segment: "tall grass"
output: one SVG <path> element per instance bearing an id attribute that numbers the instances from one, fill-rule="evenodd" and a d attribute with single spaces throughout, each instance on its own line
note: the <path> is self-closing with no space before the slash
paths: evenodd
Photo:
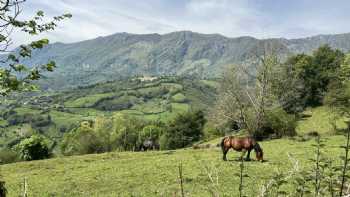
<path id="1" fill-rule="evenodd" d="M 343 167 L 341 178 L 340 197 L 341 196 L 343 195 L 343 192 L 346 180 L 346 172 L 348 168 L 348 160 L 349 162 L 348 156 L 350 145 L 350 123 L 348 123 L 347 136 L 347 140 L 345 148 L 344 146 L 345 150 L 345 157 L 343 159 L 344 162 Z"/>

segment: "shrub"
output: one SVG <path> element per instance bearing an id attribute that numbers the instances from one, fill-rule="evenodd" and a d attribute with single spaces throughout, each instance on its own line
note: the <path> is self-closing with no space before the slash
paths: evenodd
<path id="1" fill-rule="evenodd" d="M 31 120 L 31 124 L 33 128 L 44 127 L 49 126 L 51 123 L 51 116 L 49 115 L 45 116 L 34 116 L 36 117 Z"/>
<path id="2" fill-rule="evenodd" d="M 224 136 L 225 134 L 225 129 L 223 128 L 221 129 L 214 126 L 213 124 L 207 123 L 205 126 L 203 131 L 205 139 L 212 139 L 217 137 Z"/>
<path id="3" fill-rule="evenodd" d="M 155 125 L 148 125 L 144 127 L 143 128 L 140 134 L 141 141 L 146 140 L 144 139 L 149 139 L 153 140 L 158 141 L 163 132 L 163 128 L 160 127 Z"/>
<path id="4" fill-rule="evenodd" d="M 144 126 L 144 121 L 137 119 L 121 114 L 115 114 L 112 118 L 98 117 L 92 122 L 83 122 L 79 127 L 74 129 L 69 132 L 65 133 L 63 139 L 61 143 L 61 150 L 62 154 L 67 155 L 82 154 L 99 153 L 106 152 L 114 150 L 134 150 L 137 146 L 141 135 L 142 135 L 141 131 Z"/>
<path id="5" fill-rule="evenodd" d="M 143 128 L 145 124 L 145 122 L 139 119 L 122 114 L 116 114 L 113 118 L 113 122 L 114 126 L 113 130 L 114 134 L 113 140 L 114 146 L 114 148 L 125 151 L 128 150 L 135 150 L 138 144 L 139 139 L 139 135 Z"/>
<path id="6" fill-rule="evenodd" d="M 192 144 L 194 142 L 200 140 L 203 135 L 203 128 L 206 121 L 204 115 L 202 111 L 198 111 L 194 112 L 188 112 L 183 114 L 179 114 L 175 119 L 168 122 L 165 133 L 162 136 L 160 141 L 162 149 L 171 149 L 182 148 Z"/>
<path id="7" fill-rule="evenodd" d="M 278 137 L 288 136 L 292 136 L 296 135 L 296 131 L 297 121 L 295 115 L 289 114 L 282 109 L 283 108 L 279 108 L 274 110 L 266 112 L 266 116 L 263 125 L 262 130 L 258 134 L 259 137 L 269 137 L 273 136 Z"/>
<path id="8" fill-rule="evenodd" d="M 29 161 L 32 160 L 36 160 L 48 158 L 50 154 L 47 141 L 43 136 L 39 135 L 34 135 L 29 138 L 22 140 L 18 146 L 17 147 L 21 159 Z"/>
<path id="9" fill-rule="evenodd" d="M 27 114 L 20 114 L 22 115 L 16 114 L 15 114 L 8 116 L 7 120 L 10 126 L 11 125 L 16 125 L 21 124 L 30 123 L 33 128 L 44 127 L 50 125 L 52 121 L 51 122 L 51 118 L 48 114 L 48 116 L 34 114 L 30 113 L 25 113 Z"/>
<path id="10" fill-rule="evenodd" d="M 104 99 L 103 101 L 99 101 L 95 106 L 96 109 L 107 111 L 116 111 L 125 110 L 130 108 L 134 105 L 133 104 L 130 100 L 125 99 L 128 97 L 125 98 L 121 97 L 122 98 L 114 99 Z"/>
<path id="11" fill-rule="evenodd" d="M 64 135 L 61 145 L 61 150 L 62 154 L 67 155 L 83 154 L 87 154 L 103 152 L 103 143 L 98 137 L 94 131 L 90 126 L 91 125 L 82 124 L 77 128 L 72 130 Z"/>

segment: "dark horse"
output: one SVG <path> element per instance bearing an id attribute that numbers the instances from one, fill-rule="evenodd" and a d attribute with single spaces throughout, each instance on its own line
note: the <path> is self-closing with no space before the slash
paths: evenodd
<path id="1" fill-rule="evenodd" d="M 259 144 L 256 141 L 256 140 L 251 137 L 240 137 L 228 136 L 223 138 L 221 142 L 221 146 L 223 153 L 223 160 L 225 161 L 227 160 L 226 155 L 230 148 L 231 148 L 237 151 L 242 152 L 241 159 L 242 159 L 247 150 L 248 152 L 246 159 L 246 160 L 250 161 L 250 153 L 253 148 L 256 154 L 256 159 L 259 161 L 263 161 L 263 151 Z"/>
<path id="2" fill-rule="evenodd" d="M 155 150 L 159 150 L 159 143 L 155 142 L 154 140 L 148 139 L 144 141 L 143 142 L 140 146 L 139 149 L 140 151 Z"/>

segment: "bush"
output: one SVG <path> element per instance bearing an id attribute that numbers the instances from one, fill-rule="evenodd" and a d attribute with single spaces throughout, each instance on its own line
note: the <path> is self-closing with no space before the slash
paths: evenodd
<path id="1" fill-rule="evenodd" d="M 48 158 L 50 154 L 47 141 L 43 136 L 39 135 L 34 135 L 29 138 L 22 140 L 18 146 L 17 147 L 21 159 L 29 161 L 32 160 L 36 160 Z"/>
<path id="2" fill-rule="evenodd" d="M 222 129 L 216 127 L 212 124 L 211 123 L 207 123 L 204 128 L 203 131 L 205 139 L 212 139 L 218 137 L 223 136 L 225 135 L 225 131 L 227 131 L 223 128 L 220 128 Z"/>
<path id="3" fill-rule="evenodd" d="M 160 127 L 155 125 L 146 125 L 142 130 L 140 134 L 141 142 L 147 139 L 150 139 L 154 141 L 158 141 L 160 137 L 163 133 L 163 128 Z"/>
<path id="4" fill-rule="evenodd" d="M 262 131 L 258 131 L 257 135 L 259 139 L 260 138 L 264 138 L 273 136 L 275 137 L 292 136 L 296 135 L 296 131 L 297 121 L 295 115 L 289 114 L 282 109 L 283 108 L 279 108 L 271 111 L 268 111 L 266 114 L 265 120 L 263 124 Z"/>
<path id="5" fill-rule="evenodd" d="M 145 122 L 139 119 L 134 118 L 126 115 L 121 114 L 117 114 L 113 117 L 114 131 L 114 136 L 113 138 L 114 148 L 121 150 L 127 151 L 128 150 L 135 150 L 138 145 L 139 141 L 139 135 L 145 125 Z"/>
<path id="6" fill-rule="evenodd" d="M 63 155 L 87 154 L 103 152 L 103 143 L 98 137 L 92 128 L 88 125 L 82 124 L 81 126 L 65 134 L 61 144 L 61 151 Z"/>
<path id="7" fill-rule="evenodd" d="M 17 152 L 14 151 L 10 149 L 5 148 L 7 149 L 1 149 L 0 152 L 0 164 L 4 164 L 13 163 L 19 161 L 19 154 L 18 156 Z"/>
<path id="8" fill-rule="evenodd" d="M 30 123 L 33 128 L 35 128 L 44 127 L 49 125 L 52 123 L 51 118 L 48 114 L 48 116 L 34 114 L 30 113 L 25 113 L 27 114 L 18 115 L 20 114 L 15 114 L 8 116 L 7 121 L 9 124 L 10 125 L 16 125 L 21 124 Z"/>
<path id="9" fill-rule="evenodd" d="M 171 149 L 182 148 L 190 145 L 194 142 L 199 141 L 203 135 L 203 128 L 206 121 L 204 115 L 202 111 L 197 111 L 195 112 L 188 112 L 184 114 L 179 114 L 175 119 L 171 121 L 167 124 L 165 133 L 161 136 L 160 144 L 162 149 Z"/>
<path id="10" fill-rule="evenodd" d="M 83 154 L 100 153 L 115 150 L 134 150 L 138 145 L 141 136 L 143 135 L 141 131 L 145 124 L 142 120 L 137 119 L 121 114 L 115 114 L 112 118 L 98 117 L 92 122 L 84 122 L 78 127 L 65 134 L 61 143 L 61 150 L 62 154 L 66 155 Z"/>
<path id="11" fill-rule="evenodd" d="M 50 115 L 46 115 L 48 116 L 34 116 L 36 117 L 32 119 L 31 124 L 33 128 L 45 127 L 50 125 L 51 123 L 51 119 Z"/>

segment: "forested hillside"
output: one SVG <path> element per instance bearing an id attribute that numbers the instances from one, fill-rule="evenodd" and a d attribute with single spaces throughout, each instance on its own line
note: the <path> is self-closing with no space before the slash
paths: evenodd
<path id="1" fill-rule="evenodd" d="M 39 65 L 50 60 L 56 60 L 57 66 L 54 73 L 47 73 L 45 78 L 40 81 L 44 88 L 62 89 L 63 88 L 94 84 L 95 83 L 138 75 L 196 75 L 210 78 L 220 76 L 224 67 L 230 64 L 240 64 L 244 62 L 248 62 L 253 58 L 262 53 L 264 46 L 268 45 L 272 46 L 278 50 L 279 55 L 284 56 L 297 53 L 310 53 L 321 45 L 326 44 L 346 52 L 350 50 L 350 34 L 328 35 L 323 35 L 299 39 L 267 39 L 261 40 L 250 37 L 229 38 L 216 34 L 202 34 L 186 31 L 161 35 L 157 34 L 149 34 L 141 35 L 125 33 L 119 33 L 108 36 L 71 44 L 57 43 L 49 45 L 43 49 L 34 51 L 31 58 L 23 62 L 25 63 Z"/>

